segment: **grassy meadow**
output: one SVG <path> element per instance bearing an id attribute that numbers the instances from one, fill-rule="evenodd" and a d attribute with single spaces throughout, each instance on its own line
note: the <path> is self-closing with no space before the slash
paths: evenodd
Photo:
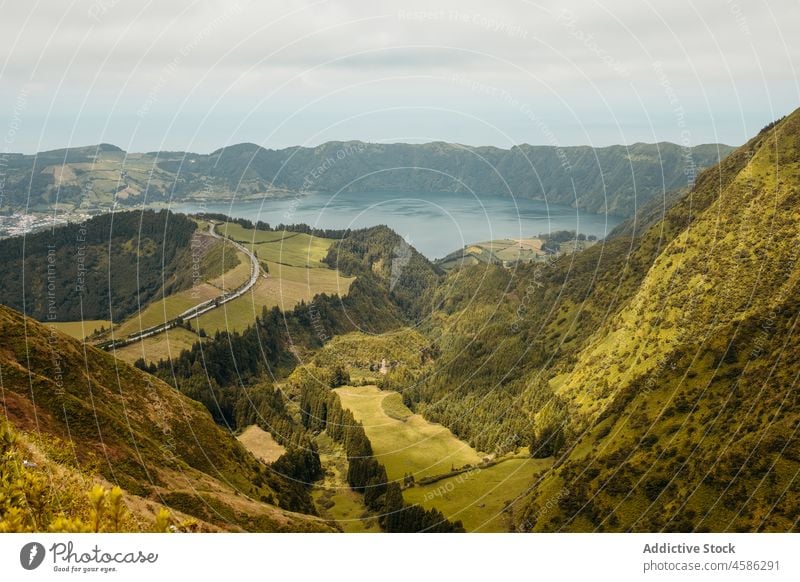
<path id="1" fill-rule="evenodd" d="M 461 520 L 467 532 L 499 532 L 508 531 L 509 523 L 505 510 L 507 503 L 516 499 L 526 493 L 533 481 L 534 474 L 552 466 L 552 459 L 511 458 L 485 468 L 476 468 L 470 471 L 426 485 L 419 485 L 403 490 L 403 496 L 408 503 L 416 503 L 427 509 L 436 508 L 452 521 Z"/>
<path id="2" fill-rule="evenodd" d="M 242 445 L 257 458 L 266 463 L 271 463 L 277 460 L 280 456 L 286 452 L 286 449 L 275 440 L 270 433 L 265 431 L 256 425 L 250 425 L 244 429 L 237 438 Z"/>
<path id="3" fill-rule="evenodd" d="M 180 327 L 176 327 L 134 343 L 121 347 L 116 348 L 113 353 L 117 357 L 131 364 L 142 357 L 147 362 L 157 362 L 161 359 L 176 358 L 183 349 L 190 349 L 200 338 L 193 332 Z"/>
<path id="4" fill-rule="evenodd" d="M 47 322 L 47 325 L 51 326 L 59 331 L 77 339 L 82 339 L 93 334 L 95 331 L 99 331 L 101 328 L 110 329 L 112 323 L 107 320 L 85 320 L 83 321 L 55 322 Z"/>
<path id="5" fill-rule="evenodd" d="M 380 390 L 375 386 L 352 387 L 348 386 L 336 389 L 343 407 L 351 410 L 356 420 L 362 422 L 373 449 L 375 458 L 385 466 L 389 478 L 393 480 L 402 479 L 405 474 L 410 473 L 418 480 L 422 477 L 440 475 L 469 464 L 475 465 L 481 461 L 481 456 L 467 444 L 459 440 L 446 428 L 441 425 L 428 422 L 421 415 L 414 414 L 403 405 L 397 393 Z"/>

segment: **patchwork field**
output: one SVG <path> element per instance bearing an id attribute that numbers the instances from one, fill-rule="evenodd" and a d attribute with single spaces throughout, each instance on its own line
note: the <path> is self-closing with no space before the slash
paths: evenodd
<path id="1" fill-rule="evenodd" d="M 280 231 L 276 232 L 246 229 L 235 223 L 226 223 L 217 226 L 216 231 L 220 234 L 228 237 L 240 243 L 256 254 L 259 259 L 294 266 L 312 268 L 328 268 L 322 261 L 334 240 L 311 236 L 310 234 Z"/>
<path id="2" fill-rule="evenodd" d="M 268 275 L 261 278 L 250 292 L 200 317 L 198 322 L 192 322 L 194 328 L 205 330 L 209 335 L 219 331 L 242 331 L 253 323 L 264 307 L 271 308 L 276 306 L 285 311 L 290 310 L 302 301 L 309 302 L 319 293 L 345 295 L 354 279 L 340 276 L 338 272 L 321 262 L 334 240 L 315 237 L 302 233 L 257 231 L 243 228 L 237 224 L 228 223 L 217 226 L 217 232 L 229 236 L 246 247 L 251 248 Z"/>
<path id="3" fill-rule="evenodd" d="M 481 461 L 481 456 L 467 444 L 459 440 L 446 428 L 441 425 L 428 422 L 421 415 L 414 414 L 403 405 L 397 393 L 379 390 L 376 386 L 342 387 L 335 390 L 345 408 L 349 409 L 357 420 L 363 423 L 365 431 L 372 445 L 375 458 L 385 466 L 389 478 L 394 480 L 401 479 L 409 472 L 418 480 L 422 477 L 440 475 L 469 464 L 475 465 Z"/>

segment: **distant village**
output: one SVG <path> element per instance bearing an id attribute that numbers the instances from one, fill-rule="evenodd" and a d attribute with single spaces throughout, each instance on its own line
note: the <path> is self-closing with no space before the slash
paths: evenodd
<path id="1" fill-rule="evenodd" d="M 87 213 L 73 212 L 65 213 L 60 211 L 56 214 L 50 213 L 15 213 L 4 215 L 0 214 L 0 238 L 6 238 L 30 233 L 71 223 L 83 222 L 88 219 L 93 215 Z"/>

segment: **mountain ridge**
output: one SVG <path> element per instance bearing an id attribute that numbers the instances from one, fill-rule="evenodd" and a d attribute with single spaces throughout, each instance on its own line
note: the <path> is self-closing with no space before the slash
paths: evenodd
<path id="1" fill-rule="evenodd" d="M 366 193 L 378 191 L 463 192 L 529 198 L 568 205 L 593 213 L 632 216 L 637 205 L 691 183 L 696 170 L 713 165 L 733 149 L 723 144 L 704 144 L 687 148 L 667 142 L 604 146 L 536 146 L 524 144 L 505 149 L 492 146 L 466 146 L 442 142 L 419 143 L 326 142 L 314 147 L 296 146 L 275 150 L 250 143 L 234 144 L 206 154 L 183 152 L 126 153 L 111 145 L 50 151 L 34 155 L 10 156 L 4 210 L 46 211 L 56 204 L 65 209 L 99 209 L 115 203 L 126 206 L 165 202 L 263 198 L 279 193 L 297 193 L 317 191 Z"/>

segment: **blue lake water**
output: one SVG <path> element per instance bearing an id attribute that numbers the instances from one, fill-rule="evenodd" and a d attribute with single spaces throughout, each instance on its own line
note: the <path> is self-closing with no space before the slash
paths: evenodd
<path id="1" fill-rule="evenodd" d="M 430 259 L 442 257 L 471 243 L 503 238 L 522 238 L 559 230 L 572 230 L 602 238 L 622 220 L 617 217 L 591 214 L 563 205 L 551 204 L 541 201 L 489 195 L 477 196 L 466 193 L 398 192 L 375 192 L 371 193 L 314 193 L 282 198 L 265 198 L 261 201 L 238 201 L 203 205 L 188 203 L 172 205 L 171 210 L 184 213 L 213 212 L 254 221 L 261 220 L 271 225 L 305 223 L 318 228 L 359 228 L 384 224 L 408 239 L 414 247 Z"/>

